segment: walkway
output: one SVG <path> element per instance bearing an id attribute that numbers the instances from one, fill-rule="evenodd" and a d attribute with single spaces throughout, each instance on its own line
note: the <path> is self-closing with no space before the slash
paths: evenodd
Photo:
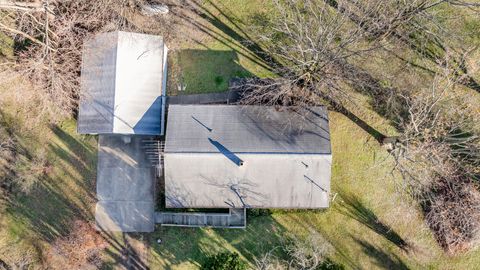
<path id="1" fill-rule="evenodd" d="M 246 228 L 246 212 L 244 208 L 240 209 L 230 209 L 228 214 L 208 213 L 204 213 L 182 212 L 155 212 L 155 222 L 161 224 L 161 226 L 195 227 L 202 227 L 225 228 Z"/>
<path id="2" fill-rule="evenodd" d="M 239 100 L 239 95 L 238 91 L 232 89 L 225 92 L 217 93 L 195 94 L 184 94 L 186 95 L 181 94 L 176 96 L 168 96 L 168 104 L 180 104 L 184 105 L 191 104 L 225 104 L 234 103 Z"/>

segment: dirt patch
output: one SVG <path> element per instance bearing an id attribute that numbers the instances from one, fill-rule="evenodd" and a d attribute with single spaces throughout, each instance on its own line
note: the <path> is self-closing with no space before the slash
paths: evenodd
<path id="1" fill-rule="evenodd" d="M 99 269 L 102 265 L 101 252 L 108 247 L 108 243 L 99 232 L 96 231 L 92 224 L 81 220 L 74 221 L 72 232 L 67 236 L 56 240 L 46 254 L 44 264 L 52 269 Z"/>

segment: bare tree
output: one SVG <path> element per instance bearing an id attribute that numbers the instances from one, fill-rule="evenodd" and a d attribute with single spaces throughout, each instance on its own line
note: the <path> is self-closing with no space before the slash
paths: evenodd
<path id="1" fill-rule="evenodd" d="M 293 0 L 275 0 L 276 12 L 275 17 L 267 27 L 256 32 L 263 33 L 258 36 L 259 44 L 262 44 L 272 60 L 270 64 L 275 72 L 280 75 L 280 78 L 261 82 L 254 80 L 247 82 L 246 87 L 250 89 L 244 97 L 243 102 L 248 104 L 261 103 L 303 106 L 319 103 L 321 98 L 340 102 L 351 98 L 343 86 L 347 81 L 354 80 L 355 74 L 351 74 L 348 61 L 351 57 L 366 53 L 374 48 L 367 46 L 362 46 L 364 31 L 352 26 L 348 17 L 335 12 L 332 8 L 320 1 L 314 0 L 297 1 Z"/>
<path id="2" fill-rule="evenodd" d="M 441 8 L 447 6 L 468 9 L 473 16 L 480 16 L 480 5 L 472 1 L 438 0 L 414 0 L 410 1 L 402 0 L 370 0 L 366 1 L 354 0 L 340 0 L 336 1 L 324 0 L 330 5 L 346 16 L 368 35 L 369 40 L 386 44 L 385 49 L 391 51 L 388 47 L 394 45 L 395 50 L 402 46 L 406 46 L 438 67 L 433 73 L 441 71 L 450 66 L 452 75 L 458 78 L 456 82 L 480 92 L 480 85 L 472 77 L 465 60 L 466 56 L 478 49 L 478 45 L 467 45 L 466 38 L 463 32 L 447 26 L 449 21 L 457 19 L 460 15 L 443 12 Z"/>
<path id="3" fill-rule="evenodd" d="M 5 64 L 6 68 L 3 72 L 2 80 L 10 80 L 13 68 L 17 73 L 33 82 L 34 87 L 38 90 L 38 95 L 49 101 L 39 105 L 44 107 L 44 109 L 65 115 L 69 115 L 76 106 L 78 100 L 82 45 L 84 40 L 98 32 L 125 28 L 128 24 L 124 16 L 130 6 L 131 1 L 123 0 L 78 1 L 68 0 L 64 1 L 52 0 L 45 0 L 32 2 L 6 1 L 0 3 L 1 12 L 0 19 L 0 30 L 15 40 L 17 57 L 14 61 Z"/>
<path id="4" fill-rule="evenodd" d="M 355 66 L 355 58 L 368 56 L 370 52 L 382 46 L 383 39 L 392 37 L 400 41 L 411 42 L 411 33 L 430 35 L 422 20 L 432 14 L 424 13 L 447 1 L 432 2 L 424 0 L 412 1 L 370 1 L 367 7 L 361 1 L 338 1 L 332 6 L 332 1 L 302 1 L 286 0 L 275 2 L 278 14 L 259 38 L 266 51 L 275 61 L 271 63 L 279 77 L 271 79 L 250 79 L 243 85 L 245 92 L 242 102 L 246 104 L 291 105 L 301 107 L 327 103 L 347 114 L 343 106 L 356 103 L 351 94 L 351 87 L 355 86 L 378 103 L 382 103 L 398 131 L 400 136 L 378 141 L 388 142 L 389 151 L 395 162 L 395 169 L 403 175 L 404 181 L 399 183 L 400 191 L 406 191 L 417 200 L 424 209 L 428 223 L 435 233 L 440 243 L 447 249 L 455 249 L 462 245 L 473 245 L 476 241 L 480 224 L 478 205 L 478 189 L 480 170 L 480 139 L 474 125 L 480 120 L 477 115 L 468 113 L 456 100 L 454 86 L 469 76 L 462 71 L 462 66 L 455 59 L 459 54 L 447 51 L 431 57 L 440 63 L 440 68 L 433 73 L 439 73 L 431 89 L 421 89 L 405 90 L 383 87 L 367 71 Z M 436 39 L 438 35 L 434 34 L 427 40 L 443 45 Z M 352 27 L 351 21 L 359 23 L 361 27 Z M 428 44 L 422 41 L 420 45 L 428 48 Z M 463 214 L 457 214 L 463 209 Z"/>
<path id="5" fill-rule="evenodd" d="M 480 237 L 480 140 L 479 131 L 476 125 L 480 120 L 478 114 L 470 113 L 464 108 L 462 102 L 456 102 L 451 90 L 456 82 L 446 79 L 437 79 L 431 89 L 419 93 L 413 96 L 401 96 L 405 99 L 406 109 L 400 112 L 398 127 L 401 133 L 390 152 L 395 161 L 395 169 L 401 173 L 403 181 L 398 183 L 401 191 L 406 191 L 416 199 L 423 208 L 427 222 L 434 232 L 441 245 L 447 250 L 451 252 L 478 245 Z"/>
<path id="6" fill-rule="evenodd" d="M 333 248 L 330 243 L 317 232 L 311 229 L 307 238 L 299 238 L 295 236 L 291 236 L 284 240 L 283 245 L 272 250 L 260 258 L 256 260 L 256 268 L 266 270 L 287 269 L 311 270 L 318 269 L 321 265 L 328 264 L 327 257 L 332 254 Z M 279 248 L 289 256 L 285 259 L 278 259 L 273 253 Z"/>

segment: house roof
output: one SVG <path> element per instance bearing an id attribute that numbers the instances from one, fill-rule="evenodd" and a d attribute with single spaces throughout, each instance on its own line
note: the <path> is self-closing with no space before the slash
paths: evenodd
<path id="1" fill-rule="evenodd" d="M 324 107 L 316 107 L 300 112 L 289 110 L 277 110 L 272 107 L 256 106 L 202 105 L 170 105 L 167 124 L 166 144 L 164 157 L 166 206 L 177 208 L 221 208 L 244 207 L 269 208 L 321 208 L 328 207 L 328 196 L 330 189 L 331 161 L 331 152 L 327 112 Z"/>
<path id="2" fill-rule="evenodd" d="M 133 134 L 156 135 L 163 133 L 162 124 L 162 107 L 165 103 L 162 94 L 162 88 L 164 88 L 164 75 L 166 59 L 166 49 L 162 37 L 128 32 L 117 31 L 98 35 L 84 43 L 81 82 L 81 95 L 78 120 L 78 133 L 123 134 Z"/>
<path id="3" fill-rule="evenodd" d="M 301 154 L 331 154 L 327 112 L 324 107 L 314 107 L 301 112 L 290 110 L 278 110 L 273 107 L 255 106 L 209 105 L 169 105 L 165 152 L 186 153 L 218 153 L 220 148 L 224 148 L 231 152 L 238 153 L 270 153 Z"/>
<path id="4" fill-rule="evenodd" d="M 273 154 L 236 154 L 237 157 L 243 161 L 243 165 L 239 166 L 221 154 L 206 153 L 169 153 L 164 156 L 165 172 L 165 190 L 166 206 L 173 208 L 284 208 L 298 208 L 311 209 L 328 207 L 329 201 L 331 166 L 331 155 Z"/>

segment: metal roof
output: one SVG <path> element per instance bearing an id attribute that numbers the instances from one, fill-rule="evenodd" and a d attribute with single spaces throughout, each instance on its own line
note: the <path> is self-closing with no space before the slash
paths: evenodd
<path id="1" fill-rule="evenodd" d="M 332 155 L 280 154 L 236 154 L 237 157 L 243 161 L 243 165 L 239 166 L 221 154 L 203 153 L 166 153 L 164 158 L 165 170 L 165 188 L 166 206 L 174 208 L 301 208 L 309 209 L 328 207 L 329 203 L 331 165 Z"/>
<path id="2" fill-rule="evenodd" d="M 329 201 L 331 166 L 331 152 L 327 112 L 324 107 L 316 107 L 300 112 L 289 109 L 278 110 L 273 107 L 257 106 L 201 105 L 169 105 L 164 159 L 165 171 L 165 186 L 166 206 L 177 208 L 232 208 L 245 207 L 268 208 L 321 208 L 328 207 Z"/>
<path id="3" fill-rule="evenodd" d="M 278 110 L 274 107 L 258 106 L 218 105 L 169 105 L 165 152 L 190 153 L 217 153 L 222 150 L 237 153 L 276 153 L 331 154 L 327 112 L 324 107 L 314 107 L 302 112 L 295 111 L 288 109 Z"/>
<path id="4" fill-rule="evenodd" d="M 162 112 L 165 101 L 164 93 L 166 76 L 166 49 L 162 37 L 128 32 L 117 31 L 98 35 L 84 44 L 82 64 L 81 89 L 81 96 L 78 120 L 78 133 L 123 134 L 133 134 L 156 135 L 163 134 L 162 122 Z"/>

